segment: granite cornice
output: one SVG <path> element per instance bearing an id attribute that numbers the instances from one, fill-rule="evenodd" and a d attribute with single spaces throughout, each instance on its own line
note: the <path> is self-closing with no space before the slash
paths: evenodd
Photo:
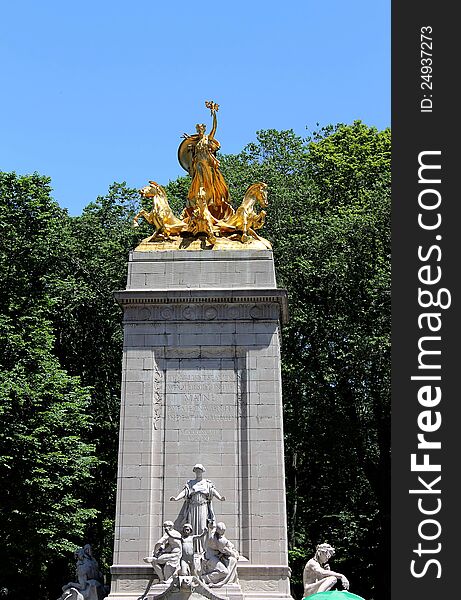
<path id="1" fill-rule="evenodd" d="M 254 304 L 278 304 L 282 323 L 285 324 L 288 320 L 287 290 L 283 289 L 273 288 L 222 289 L 154 289 L 153 290 L 139 289 L 133 289 L 116 291 L 114 295 L 118 303 L 124 308 L 135 306 L 158 305 L 199 304 Z"/>

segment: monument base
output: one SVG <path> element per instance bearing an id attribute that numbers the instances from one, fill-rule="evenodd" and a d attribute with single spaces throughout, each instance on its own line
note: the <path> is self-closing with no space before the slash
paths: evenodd
<path id="1" fill-rule="evenodd" d="M 228 251 L 255 251 L 267 250 L 271 248 L 270 243 L 263 238 L 256 239 L 250 238 L 247 242 L 243 243 L 239 241 L 230 239 L 225 237 L 217 238 L 214 244 L 204 237 L 178 237 L 168 240 L 148 241 L 150 238 L 143 239 L 135 250 L 138 252 L 159 252 L 183 250 L 192 251 L 196 251 L 205 250 L 214 252 L 223 250 Z"/>
<path id="2" fill-rule="evenodd" d="M 162 591 L 162 583 L 152 587 L 146 599 L 147 600 L 197 600 L 205 598 L 208 600 L 243 600 L 243 595 L 239 583 L 225 585 L 221 588 L 214 588 L 212 589 L 202 582 L 196 577 L 179 577 L 168 586 L 166 590 Z"/>
<path id="3" fill-rule="evenodd" d="M 241 565 L 239 564 L 237 569 L 239 581 L 242 589 L 244 600 L 293 600 L 290 591 L 290 579 L 291 571 L 289 567 L 285 565 L 256 565 L 247 562 Z"/>
<path id="4" fill-rule="evenodd" d="M 142 597 L 148 600 L 197 600 L 201 598 L 208 598 L 208 600 L 291 600 L 289 579 L 290 569 L 286 566 L 253 565 L 245 561 L 238 563 L 237 572 L 237 582 L 227 584 L 222 587 L 216 587 L 210 588 L 198 580 L 199 585 L 188 586 L 187 581 L 181 586 L 177 584 L 155 583 L 148 587 L 152 576 L 152 568 L 144 565 L 115 565 L 111 567 L 112 581 L 111 592 L 107 600 L 137 600 Z M 187 580 L 193 578 L 178 578 Z"/>

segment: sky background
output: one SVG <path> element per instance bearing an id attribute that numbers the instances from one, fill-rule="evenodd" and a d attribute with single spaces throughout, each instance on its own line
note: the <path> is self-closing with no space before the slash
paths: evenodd
<path id="1" fill-rule="evenodd" d="M 182 132 L 193 133 L 197 122 L 204 122 L 210 130 L 211 117 L 203 102 L 211 98 L 220 105 L 217 136 L 223 153 L 238 153 L 263 129 L 292 129 L 303 138 L 327 123 L 351 123 L 356 119 L 382 130 L 390 125 L 390 0 L 330 0 L 201 2 L 132 0 L 26 1 L 4 2 L 0 27 L 0 48 L 2 67 L 0 170 L 26 174 L 36 171 L 51 178 L 54 198 L 73 215 L 78 215 L 88 203 L 105 194 L 112 181 L 126 181 L 130 187 L 142 187 L 151 178 L 163 184 L 185 173 L 177 161 L 177 150 Z"/>

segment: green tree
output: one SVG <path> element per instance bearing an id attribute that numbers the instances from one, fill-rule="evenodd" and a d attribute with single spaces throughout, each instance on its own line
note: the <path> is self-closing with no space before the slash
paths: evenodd
<path id="1" fill-rule="evenodd" d="M 83 501 L 84 490 L 93 476 L 97 463 L 93 446 L 84 441 L 84 432 L 92 425 L 87 410 L 90 399 L 89 390 L 82 385 L 78 377 L 71 377 L 62 369 L 53 352 L 54 337 L 49 318 L 53 302 L 47 291 L 49 271 L 59 270 L 63 239 L 63 225 L 68 217 L 50 197 L 49 179 L 35 175 L 25 177 L 0 173 L 0 224 L 2 243 L 0 254 L 0 475 L 4 483 L 3 499 L 0 508 L 0 534 L 2 541 L 0 556 L 0 584 L 10 589 L 12 599 L 34 595 L 46 599 L 56 575 L 54 568 L 57 562 L 75 548 L 95 510 Z"/>
<path id="2" fill-rule="evenodd" d="M 94 441 L 99 462 L 98 475 L 87 488 L 87 502 L 98 509 L 98 515 L 86 533 L 86 540 L 94 545 L 101 565 L 107 571 L 112 562 L 113 538 L 113 524 L 115 504 L 123 333 L 121 321 L 122 313 L 114 299 L 114 291 L 126 287 L 126 267 L 129 252 L 136 246 L 139 238 L 148 235 L 148 226 L 142 225 L 140 233 L 131 226 L 136 211 L 139 194 L 122 183 L 114 183 L 109 189 L 107 195 L 99 197 L 85 208 L 81 216 L 70 218 L 68 241 L 63 255 L 61 271 L 49 275 L 48 283 L 53 299 L 52 322 L 56 337 L 55 352 L 61 364 L 69 374 L 79 376 L 83 384 L 92 389 L 89 409 L 94 424 L 86 433 L 87 442 Z"/>

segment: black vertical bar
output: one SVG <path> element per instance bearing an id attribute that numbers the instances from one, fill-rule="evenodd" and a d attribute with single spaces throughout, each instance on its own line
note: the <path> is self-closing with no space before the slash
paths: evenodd
<path id="1" fill-rule="evenodd" d="M 461 372 L 459 346 L 460 328 L 458 262 L 461 257 L 461 239 L 459 213 L 461 198 L 458 180 L 461 174 L 460 145 L 460 103 L 457 96 L 460 50 L 460 24 L 455 15 L 458 3 L 394 0 L 392 6 L 393 241 L 392 246 L 393 282 L 392 296 L 393 300 L 392 503 L 392 598 L 398 600 L 405 598 L 423 600 L 443 598 L 461 598 L 459 554 L 461 494 L 459 490 L 461 479 L 460 459 L 461 435 L 459 412 L 461 397 L 457 376 Z M 441 353 L 420 355 L 421 348 Z M 423 168 L 418 176 L 419 162 L 436 168 Z M 412 454 L 416 455 L 413 472 L 410 463 Z M 428 442 L 440 443 L 442 447 L 428 446 Z M 425 459 L 429 469 L 441 469 L 422 471 Z M 438 387 L 442 398 L 437 401 Z"/>

